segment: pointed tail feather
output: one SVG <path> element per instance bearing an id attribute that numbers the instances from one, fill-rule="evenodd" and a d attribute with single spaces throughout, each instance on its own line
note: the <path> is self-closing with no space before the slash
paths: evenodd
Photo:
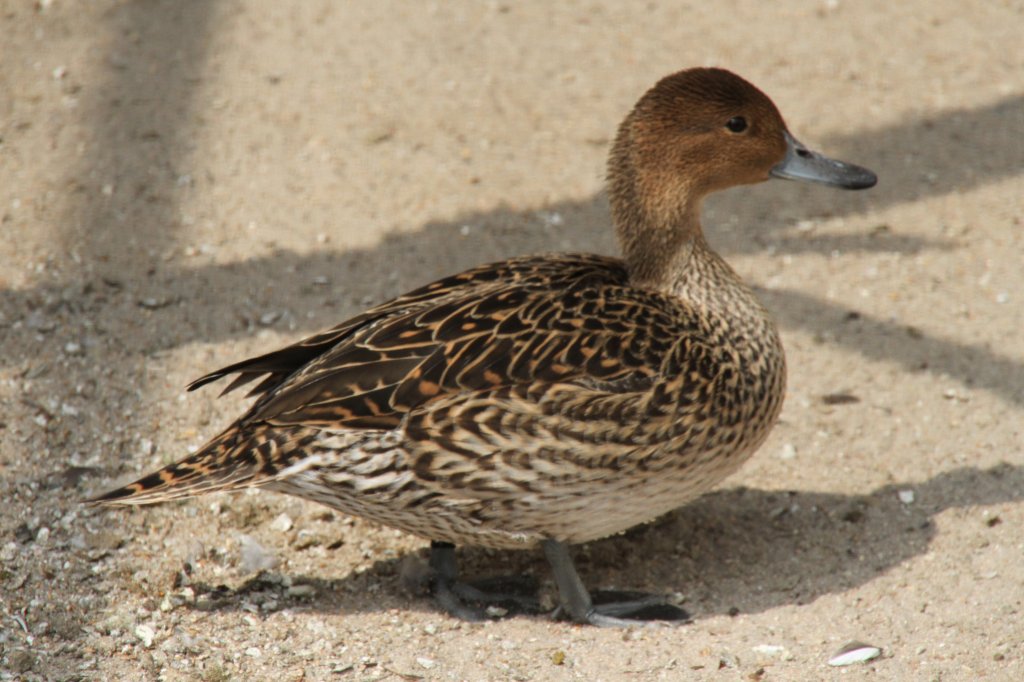
<path id="1" fill-rule="evenodd" d="M 88 504 L 140 505 L 157 503 L 211 492 L 242 488 L 273 474 L 286 464 L 295 443 L 294 439 L 264 427 L 252 430 L 233 425 L 194 454 L 124 486 L 87 500 Z"/>

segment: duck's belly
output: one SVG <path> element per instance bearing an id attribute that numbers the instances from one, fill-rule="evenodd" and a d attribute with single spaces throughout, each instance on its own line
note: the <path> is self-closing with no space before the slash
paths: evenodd
<path id="1" fill-rule="evenodd" d="M 604 480 L 541 498 L 535 506 L 519 509 L 521 515 L 513 519 L 515 526 L 528 525 L 543 529 L 538 539 L 553 538 L 572 543 L 583 543 L 616 534 L 659 517 L 688 503 L 710 490 L 738 469 L 750 456 L 755 448 L 748 447 L 741 450 L 733 449 L 703 452 L 699 459 L 677 466 L 666 465 L 663 469 L 620 476 L 610 475 Z M 670 459 L 679 455 L 669 452 L 661 452 L 656 456 Z"/>
<path id="2" fill-rule="evenodd" d="M 538 459 L 516 458 L 519 465 L 531 468 L 527 475 L 499 467 L 488 472 L 482 467 L 462 491 L 450 484 L 440 486 L 421 479 L 407 464 L 412 458 L 396 435 L 325 438 L 316 454 L 263 487 L 316 501 L 350 515 L 355 515 L 432 540 L 494 548 L 528 548 L 547 538 L 578 544 L 619 533 L 677 508 L 703 494 L 739 468 L 767 435 L 768 428 L 725 443 L 709 442 L 698 448 L 675 439 L 638 451 L 613 467 L 559 465 L 556 472 Z"/>

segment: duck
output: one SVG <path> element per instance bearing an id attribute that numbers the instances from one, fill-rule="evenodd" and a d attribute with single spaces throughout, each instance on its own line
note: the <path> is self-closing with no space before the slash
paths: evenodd
<path id="1" fill-rule="evenodd" d="M 289 346 L 215 370 L 187 385 L 190 391 L 231 375 L 224 394 L 251 385 L 249 410 L 193 454 L 89 501 L 107 505 L 151 504 L 209 492 L 257 488 L 296 496 L 430 540 L 430 587 L 439 606 L 453 616 L 478 621 L 480 592 L 458 578 L 455 546 L 544 550 L 558 591 L 558 615 L 580 624 L 616 627 L 656 621 L 687 621 L 688 614 L 662 597 L 632 593 L 602 599 L 586 588 L 573 563 L 570 547 L 624 532 L 690 503 L 738 469 L 764 442 L 782 410 L 786 379 L 785 354 L 777 327 L 751 288 L 706 242 L 701 222 L 701 202 L 714 191 L 781 178 L 860 191 L 877 184 L 872 171 L 810 151 L 790 133 L 775 103 L 754 85 L 724 68 L 697 67 L 666 75 L 642 96 L 617 130 L 607 165 L 607 194 L 621 258 L 575 252 L 520 256 L 466 270 L 420 287 Z"/>

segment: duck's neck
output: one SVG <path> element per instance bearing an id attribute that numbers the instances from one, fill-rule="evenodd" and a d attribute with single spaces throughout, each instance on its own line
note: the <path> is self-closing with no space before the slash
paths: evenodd
<path id="1" fill-rule="evenodd" d="M 751 319 L 767 319 L 767 314 L 754 294 L 735 272 L 705 241 L 700 221 L 700 197 L 690 198 L 685 187 L 675 186 L 672 200 L 639 202 L 633 183 L 613 183 L 610 188 L 613 218 L 617 234 L 632 285 L 679 298 L 709 314 L 747 316 Z"/>
<path id="2" fill-rule="evenodd" d="M 705 247 L 700 221 L 701 206 L 704 193 L 683 175 L 662 164 L 638 162 L 631 124 L 632 115 L 622 125 L 609 158 L 608 189 L 612 217 L 621 251 L 634 286 L 671 293 L 693 249 Z"/>
<path id="3" fill-rule="evenodd" d="M 663 207 L 646 208 L 633 201 L 622 201 L 625 197 L 613 195 L 613 217 L 621 249 L 633 286 L 674 294 L 680 280 L 685 279 L 694 257 L 699 252 L 710 252 L 703 236 L 700 221 L 700 200 L 677 202 Z"/>

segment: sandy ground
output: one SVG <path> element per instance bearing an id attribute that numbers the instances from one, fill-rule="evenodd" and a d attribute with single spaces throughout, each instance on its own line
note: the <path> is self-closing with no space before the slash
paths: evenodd
<path id="1" fill-rule="evenodd" d="M 63 680 L 682 680 L 1024 680 L 1024 182 L 1024 5 L 1017 0 L 964 4 L 960 0 L 665 3 L 572 2 L 376 3 L 6 0 L 0 14 L 0 678 Z M 78 500 L 184 454 L 225 425 L 245 403 L 182 391 L 186 381 L 231 361 L 275 348 L 437 276 L 489 259 L 561 248 L 614 253 L 602 184 L 604 159 L 614 127 L 644 89 L 668 72 L 696 64 L 726 65 L 768 91 L 804 142 L 879 172 L 879 187 L 857 194 L 777 182 L 718 195 L 706 208 L 709 239 L 760 291 L 782 326 L 792 371 L 783 419 L 759 454 L 722 489 L 650 526 L 576 550 L 586 583 L 680 593 L 695 622 L 680 628 L 606 632 L 527 616 L 468 626 L 436 612 L 428 599 L 404 589 L 402 576 L 425 557 L 425 542 L 273 494 L 222 496 L 129 511 L 86 509 Z M 466 573 L 533 572 L 550 597 L 550 576 L 539 554 L 464 551 Z M 830 655 L 851 639 L 879 646 L 882 657 L 843 670 L 826 665 Z M 263 546 L 269 556 L 240 552 L 245 541 Z"/>

